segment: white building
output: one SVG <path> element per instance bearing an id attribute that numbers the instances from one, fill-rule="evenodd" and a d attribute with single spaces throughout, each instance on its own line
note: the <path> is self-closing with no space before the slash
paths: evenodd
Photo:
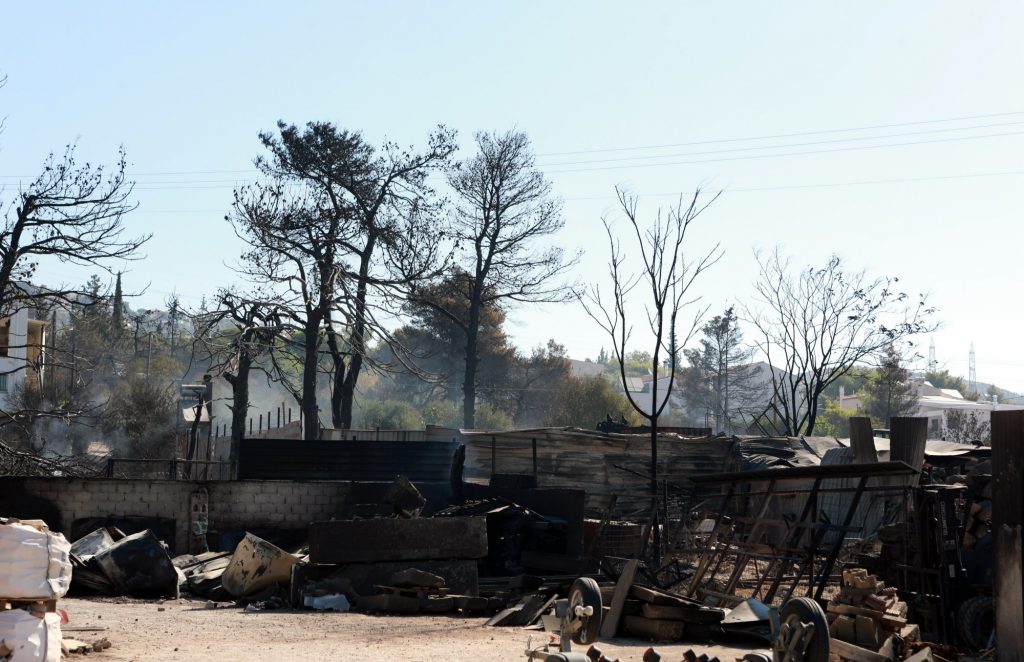
<path id="1" fill-rule="evenodd" d="M 27 308 L 22 308 L 9 317 L 0 320 L 0 410 L 8 411 L 10 395 L 26 384 L 32 386 L 41 387 L 46 377 L 44 369 L 45 361 L 45 348 L 48 342 L 48 325 L 46 321 L 35 319 L 33 311 Z"/>
<path id="2" fill-rule="evenodd" d="M 1015 410 L 1024 409 L 1024 405 L 999 403 L 983 397 L 976 401 L 966 399 L 957 389 L 941 389 L 924 380 L 911 380 L 911 384 L 915 386 L 918 398 L 918 408 L 914 415 L 920 417 L 927 417 L 929 421 L 929 439 L 942 439 L 946 434 L 948 419 L 951 412 L 972 412 L 980 424 L 990 424 L 992 411 Z M 859 394 L 847 395 L 842 387 L 840 387 L 839 405 L 845 409 L 859 409 L 861 403 Z"/>

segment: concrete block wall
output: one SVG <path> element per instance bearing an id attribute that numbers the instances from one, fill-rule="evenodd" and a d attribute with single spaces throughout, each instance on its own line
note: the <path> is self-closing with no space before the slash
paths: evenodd
<path id="1" fill-rule="evenodd" d="M 209 507 L 211 528 L 222 527 L 261 527 L 302 528 L 312 522 L 340 517 L 342 508 L 352 490 L 352 483 L 339 481 L 313 481 L 309 482 L 254 480 L 240 481 L 211 482 L 207 486 L 209 493 Z"/>
<path id="2" fill-rule="evenodd" d="M 161 517 L 175 520 L 175 543 L 178 548 L 188 545 L 189 507 L 190 493 L 198 487 L 195 483 L 161 480 L 123 480 L 36 478 L 32 479 L 5 479 L 0 482 L 0 488 L 6 497 L 21 501 L 24 505 L 19 510 L 23 513 L 26 506 L 31 509 L 37 500 L 48 502 L 59 512 L 59 523 L 52 526 L 68 534 L 73 520 L 89 517 L 125 516 Z M 41 518 L 53 517 L 41 512 Z M 9 484 L 20 481 L 21 485 Z M 0 513 L 8 514 L 1 509 Z"/>
<path id="3" fill-rule="evenodd" d="M 378 503 L 388 485 L 337 481 L 179 481 L 157 480 L 27 478 L 0 477 L 0 516 L 44 519 L 56 530 L 69 534 L 72 522 L 80 518 L 133 517 L 141 516 L 166 518 L 175 520 L 175 553 L 188 552 L 191 496 L 195 490 L 206 489 L 208 494 L 210 530 L 256 528 L 303 529 L 311 522 L 341 517 L 348 502 Z"/>

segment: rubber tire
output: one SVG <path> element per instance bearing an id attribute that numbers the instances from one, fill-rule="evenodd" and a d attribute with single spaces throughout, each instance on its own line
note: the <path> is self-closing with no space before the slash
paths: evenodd
<path id="1" fill-rule="evenodd" d="M 978 651 L 985 650 L 988 646 L 989 640 L 994 628 L 994 602 L 992 597 L 985 595 L 977 595 L 962 603 L 958 608 L 957 626 L 965 644 L 973 650 Z"/>
<path id="2" fill-rule="evenodd" d="M 825 613 L 817 602 L 807 597 L 790 598 L 780 609 L 780 625 L 792 620 L 814 624 L 815 632 L 807 648 L 805 658 L 805 662 L 829 662 L 830 656 L 830 638 L 828 622 Z"/>
<path id="3" fill-rule="evenodd" d="M 596 642 L 600 633 L 603 610 L 601 591 L 596 581 L 588 577 L 579 577 L 573 583 L 569 592 L 567 618 L 570 618 L 574 605 L 592 606 L 594 610 L 594 616 L 586 617 L 582 627 L 572 635 L 572 639 L 576 644 L 585 645 Z"/>

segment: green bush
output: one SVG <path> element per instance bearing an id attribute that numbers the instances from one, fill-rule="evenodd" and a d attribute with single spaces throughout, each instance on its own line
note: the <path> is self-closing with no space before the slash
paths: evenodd
<path id="1" fill-rule="evenodd" d="M 420 413 L 407 402 L 396 400 L 384 400 L 386 401 L 366 402 L 362 403 L 359 410 L 358 427 L 365 429 L 399 430 L 419 430 L 424 428 L 424 420 Z"/>
<path id="2" fill-rule="evenodd" d="M 463 413 L 459 404 L 450 400 L 431 402 L 422 407 L 422 414 L 425 425 L 434 425 L 452 428 L 457 428 L 461 427 L 463 417 Z"/>
<path id="3" fill-rule="evenodd" d="M 845 409 L 840 406 L 838 400 L 828 400 L 824 412 L 817 417 L 814 432 L 816 436 L 830 436 L 838 438 L 849 438 L 849 418 L 858 415 L 855 409 Z"/>

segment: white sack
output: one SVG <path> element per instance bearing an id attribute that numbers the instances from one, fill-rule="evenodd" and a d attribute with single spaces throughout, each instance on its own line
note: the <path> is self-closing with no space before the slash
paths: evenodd
<path id="1" fill-rule="evenodd" d="M 10 599 L 43 600 L 59 599 L 67 593 L 71 581 L 70 545 L 61 534 L 38 530 L 34 527 L 18 523 L 0 525 L 0 596 Z"/>
<path id="2" fill-rule="evenodd" d="M 12 651 L 10 662 L 60 662 L 62 634 L 60 628 L 60 616 L 55 613 L 47 613 L 41 619 L 22 609 L 14 609 L 0 612 L 0 639 L 5 647 Z"/>

